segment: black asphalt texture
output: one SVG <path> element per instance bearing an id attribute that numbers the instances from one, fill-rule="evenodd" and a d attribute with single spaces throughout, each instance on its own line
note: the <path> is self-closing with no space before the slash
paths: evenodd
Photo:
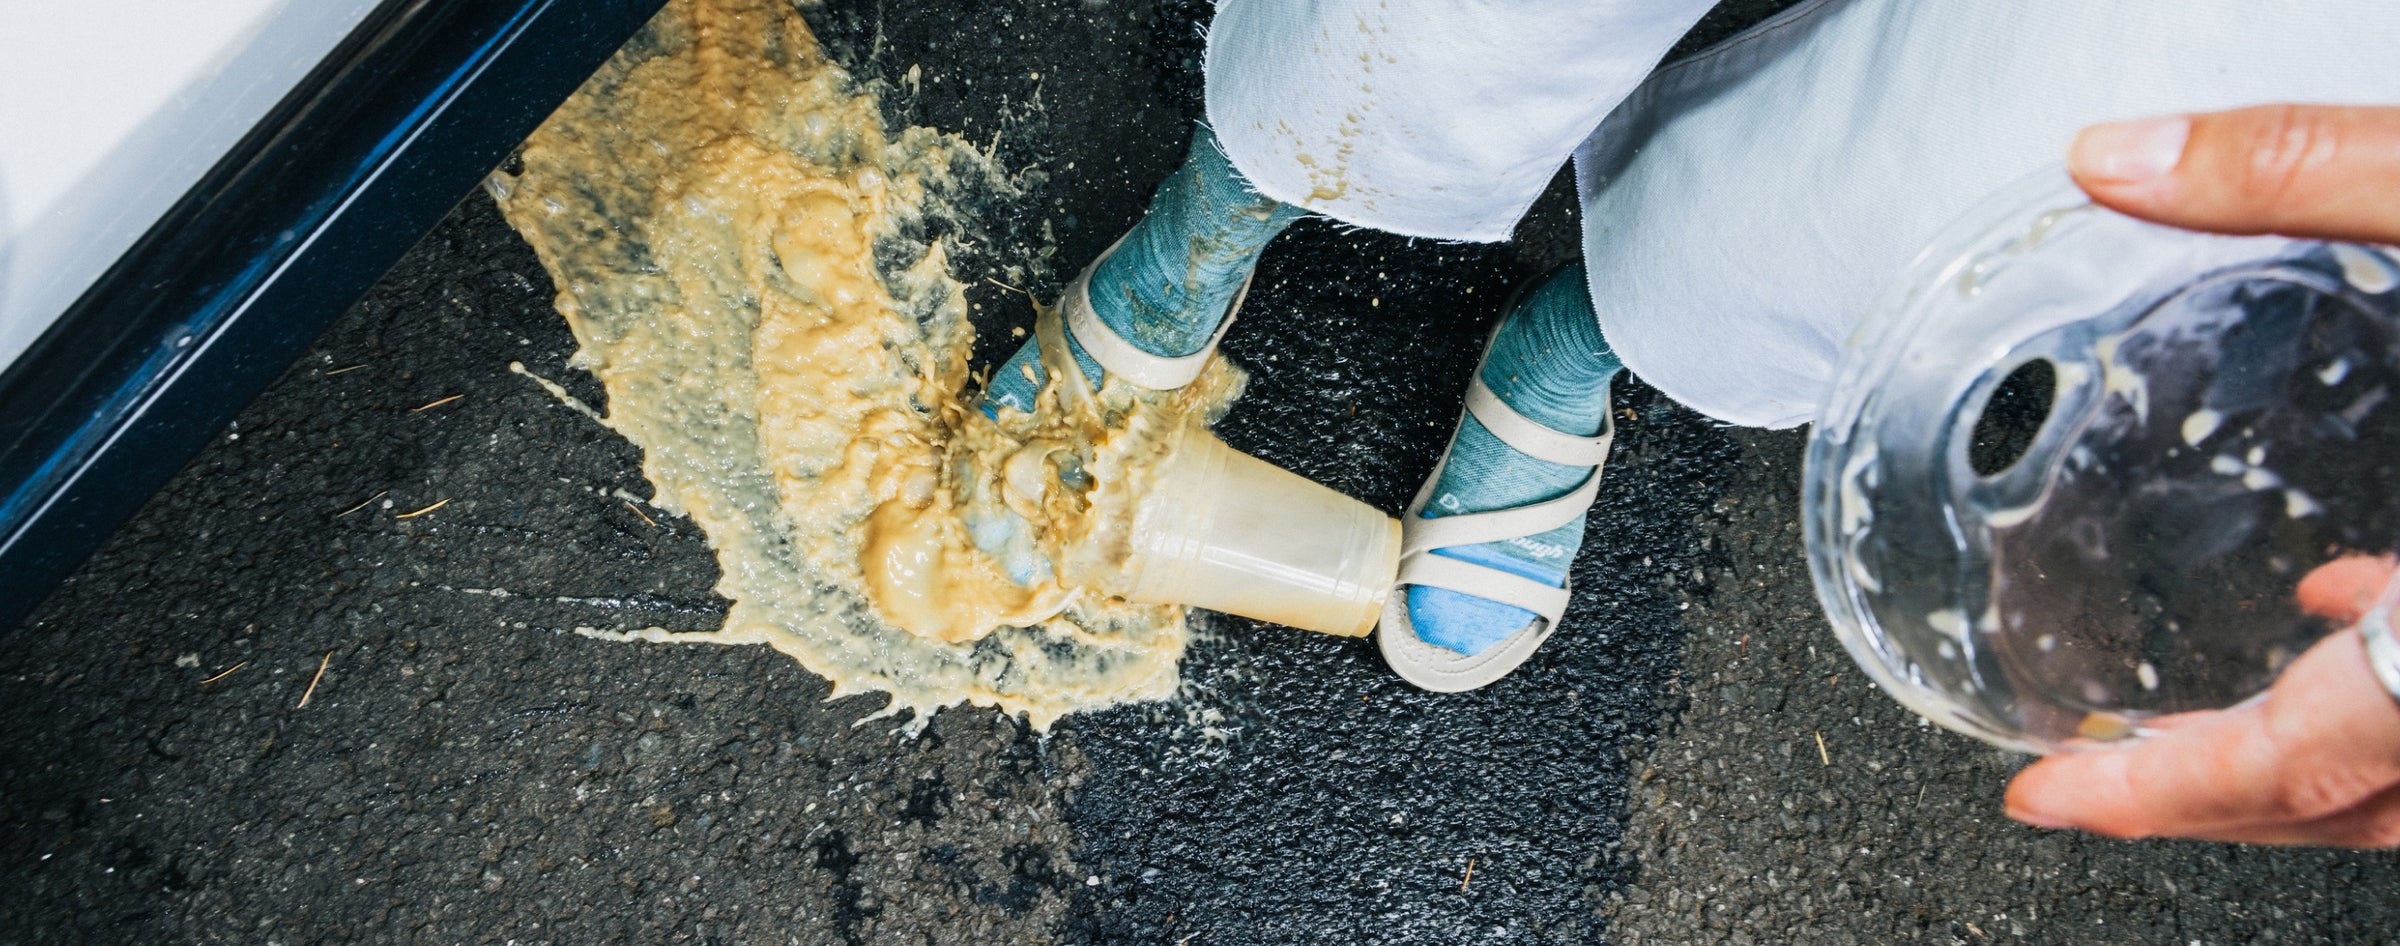
<path id="1" fill-rule="evenodd" d="M 1474 694 L 1433 697 L 1392 679 L 1371 645 L 1203 615 L 1182 699 L 1071 718 L 1046 736 L 984 710 L 945 710 L 918 736 L 867 716 L 880 697 L 824 702 L 825 684 L 766 649 L 605 643 L 566 633 L 575 626 L 709 628 L 722 613 L 712 556 L 694 526 L 624 499 L 648 495 L 635 450 L 507 370 L 514 360 L 594 401 L 539 265 L 480 194 L 455 211 L 0 648 L 0 696 L 17 716 L 0 742 L 0 943 L 1378 944 L 1527 943 L 2370 943 L 2390 938 L 2393 855 L 2109 841 L 2019 827 L 1999 816 L 1999 791 L 2022 760 L 1922 725 L 1848 666 L 1809 595 L 1797 524 L 1799 434 L 1727 431 L 1626 379 L 1617 387 L 1619 439 L 1576 579 L 1570 624 L 1518 675 Z M 956 256 L 993 358 L 1031 313 L 986 276 L 1047 294 L 1126 227 L 1181 154 L 1197 110 L 1204 3 L 1078 0 L 986 6 L 830 2 L 803 7 L 830 50 L 884 90 L 892 119 L 964 132 L 1028 175 Z M 1220 428 L 1228 442 L 1396 511 L 1446 439 L 1481 339 L 1511 287 L 1573 257 L 1577 227 L 1563 182 L 1502 247 L 1413 242 L 1306 221 L 1271 248 L 1226 352 L 1254 373 L 1250 393 Z M 1686 45 L 1718 39 L 1784 4 L 1728 3 Z"/>

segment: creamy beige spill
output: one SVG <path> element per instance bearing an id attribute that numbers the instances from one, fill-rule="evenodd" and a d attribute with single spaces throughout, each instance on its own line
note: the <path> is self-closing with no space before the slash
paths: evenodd
<path id="1" fill-rule="evenodd" d="M 1037 417 L 1008 411 L 995 423 L 969 405 L 967 306 L 940 244 L 917 239 L 929 217 L 971 234 L 975 223 L 953 205 L 974 188 L 1007 196 L 1006 178 L 964 138 L 921 127 L 886 133 L 873 96 L 825 58 L 803 21 L 784 0 L 676 0 L 525 143 L 521 168 L 488 182 L 509 222 L 531 243 L 558 286 L 557 306 L 580 344 L 573 363 L 597 375 L 608 394 L 604 423 L 642 448 L 657 507 L 689 516 L 706 530 L 723 572 L 716 591 L 733 602 L 721 629 L 585 629 L 611 639 L 771 645 L 832 682 L 836 696 L 879 690 L 919 718 L 959 701 L 1022 714 L 1040 728 L 1073 711 L 1173 694 L 1187 632 L 1180 608 L 1130 605 L 1089 590 L 1122 564 L 1121 536 L 1151 464 L 1185 426 L 1210 422 L 1238 393 L 1242 377 L 1219 360 L 1196 385 L 1174 395 L 1052 386 Z M 1069 578 L 1020 588 L 970 542 L 962 518 L 974 504 L 1014 509 L 1040 525 L 1034 540 Z M 1064 354 L 1049 344 L 1044 356 L 1058 379 Z"/>

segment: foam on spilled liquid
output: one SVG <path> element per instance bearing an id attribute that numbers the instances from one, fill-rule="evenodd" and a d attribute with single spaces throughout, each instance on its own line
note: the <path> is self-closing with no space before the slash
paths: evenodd
<path id="1" fill-rule="evenodd" d="M 1187 632 L 1181 608 L 1129 604 L 1054 578 L 1022 588 L 970 542 L 961 518 L 971 504 L 1005 503 L 1035 523 L 1038 544 L 1073 577 L 1104 574 L 1149 464 L 1184 425 L 1210 422 L 1238 392 L 1242 377 L 1220 360 L 1186 391 L 1159 395 L 1111 385 L 1095 397 L 1051 385 L 1035 415 L 1006 410 L 996 423 L 971 406 L 965 297 L 939 241 L 919 238 L 929 218 L 972 229 L 953 201 L 973 187 L 1006 191 L 1006 178 L 963 138 L 920 127 L 887 134 L 873 96 L 825 58 L 800 16 L 784 0 L 676 0 L 525 142 L 520 167 L 487 183 L 508 220 L 532 244 L 559 289 L 556 303 L 580 344 L 573 363 L 597 375 L 608 394 L 603 423 L 641 447 L 656 506 L 696 520 L 717 552 L 728 613 L 718 630 L 583 629 L 587 635 L 632 640 L 771 645 L 832 682 L 835 696 L 880 690 L 922 720 L 936 708 L 962 701 L 1022 714 L 1039 728 L 1074 710 L 1173 695 Z M 1044 349 L 1054 379 L 1065 353 Z"/>

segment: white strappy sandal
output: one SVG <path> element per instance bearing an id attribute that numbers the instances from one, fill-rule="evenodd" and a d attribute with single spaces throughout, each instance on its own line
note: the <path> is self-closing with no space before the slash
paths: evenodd
<path id="1" fill-rule="evenodd" d="M 1122 338 L 1097 316 L 1090 299 L 1089 285 L 1098 265 L 1117 250 L 1127 236 L 1121 236 L 1072 281 L 1062 293 L 1057 311 L 1068 335 L 1112 377 L 1119 378 L 1135 386 L 1153 390 L 1174 390 L 1197 379 L 1225 336 L 1245 300 L 1255 274 L 1246 277 L 1229 304 L 1221 323 L 1204 347 L 1189 355 L 1169 357 L 1149 353 Z"/>
<path id="2" fill-rule="evenodd" d="M 1403 543 L 1396 582 L 1377 632 L 1380 651 L 1397 675 L 1420 688 L 1440 693 L 1476 689 L 1506 675 L 1524 662 L 1556 628 L 1570 600 L 1572 585 L 1554 587 L 1489 567 L 1430 553 L 1435 549 L 1465 546 L 1540 534 L 1562 526 L 1588 510 L 1597 496 L 1601 474 L 1614 434 L 1614 417 L 1607 417 L 1599 435 L 1587 437 L 1561 433 L 1523 416 L 1498 398 L 1483 381 L 1480 361 L 1472 377 L 1460 423 L 1439 462 L 1402 516 Z M 1472 416 L 1502 442 L 1526 455 L 1555 464 L 1592 468 L 1580 485 L 1563 496 L 1525 506 L 1429 519 L 1421 515 L 1439 483 L 1465 417 Z M 1420 639 L 1411 623 L 1405 589 L 1409 584 L 1439 587 L 1533 611 L 1538 616 L 1517 632 L 1472 657 Z"/>

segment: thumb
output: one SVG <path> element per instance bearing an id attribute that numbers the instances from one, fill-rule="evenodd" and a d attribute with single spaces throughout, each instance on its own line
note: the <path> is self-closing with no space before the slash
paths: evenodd
<path id="1" fill-rule="evenodd" d="M 2076 181 L 2099 203 L 2134 217 L 2188 229 L 2239 234 L 2275 233 L 2289 236 L 2388 243 L 2400 242 L 2400 107 L 2274 105 L 2195 115 L 2162 117 L 2093 126 L 2081 131 L 2070 150 L 2068 166 Z"/>

